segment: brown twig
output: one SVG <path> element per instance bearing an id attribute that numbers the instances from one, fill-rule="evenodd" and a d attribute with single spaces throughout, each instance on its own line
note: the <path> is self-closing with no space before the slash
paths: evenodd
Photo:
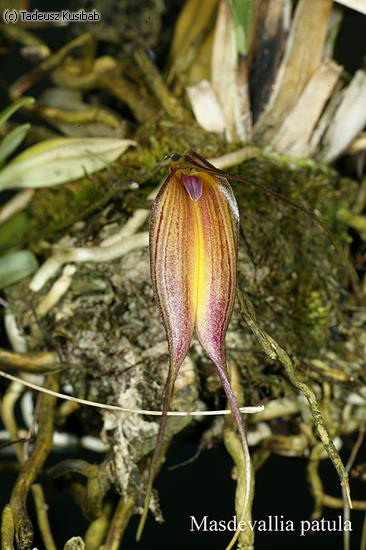
<path id="1" fill-rule="evenodd" d="M 59 65 L 71 51 L 79 47 L 84 46 L 91 40 L 91 35 L 88 33 L 84 33 L 71 41 L 56 52 L 49 56 L 36 67 L 28 73 L 17 80 L 9 89 L 9 95 L 13 100 L 18 98 L 37 81 L 50 71 Z"/>
<path id="2" fill-rule="evenodd" d="M 11 370 L 17 370 L 36 373 L 41 373 L 48 372 L 52 370 L 60 368 L 60 361 L 57 353 L 51 352 L 39 352 L 17 353 L 5 350 L 0 348 L 0 364 L 5 367 Z"/>
<path id="3" fill-rule="evenodd" d="M 33 528 L 27 513 L 26 504 L 28 494 L 31 487 L 42 467 L 47 457 L 52 445 L 52 438 L 54 426 L 54 415 L 56 400 L 54 396 L 43 394 L 40 398 L 39 428 L 36 440 L 32 454 L 24 464 L 11 494 L 10 504 L 14 520 L 16 542 L 20 550 L 28 550 L 31 546 L 33 538 Z M 57 389 L 58 385 L 56 375 L 48 375 L 47 380 L 47 386 L 53 390 Z"/>
<path id="4" fill-rule="evenodd" d="M 343 500 L 324 493 L 323 496 L 323 505 L 329 508 L 339 509 L 343 509 L 344 505 L 344 504 Z M 353 509 L 355 510 L 366 511 L 366 501 L 354 500 L 352 500 Z"/>
<path id="5" fill-rule="evenodd" d="M 134 53 L 134 57 L 139 67 L 143 73 L 147 84 L 154 94 L 167 114 L 171 117 L 178 120 L 189 120 L 190 118 L 187 112 L 182 107 L 177 99 L 171 94 L 159 72 L 146 53 L 139 47 Z"/>

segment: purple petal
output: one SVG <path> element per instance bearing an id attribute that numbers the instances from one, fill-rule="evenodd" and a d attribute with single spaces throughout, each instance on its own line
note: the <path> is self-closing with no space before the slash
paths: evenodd
<path id="1" fill-rule="evenodd" d="M 197 201 L 201 198 L 202 194 L 202 182 L 198 176 L 182 174 L 183 184 L 186 190 L 190 197 L 193 201 Z"/>

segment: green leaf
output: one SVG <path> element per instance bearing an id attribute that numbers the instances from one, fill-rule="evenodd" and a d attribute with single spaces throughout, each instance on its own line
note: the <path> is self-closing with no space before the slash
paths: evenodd
<path id="1" fill-rule="evenodd" d="M 230 0 L 230 4 L 235 30 L 236 35 L 237 49 L 240 54 L 245 55 L 248 53 L 249 39 L 251 20 L 253 4 L 253 0 Z"/>
<path id="2" fill-rule="evenodd" d="M 131 145 L 136 145 L 134 141 L 129 140 L 105 138 L 61 138 L 44 141 L 31 147 L 19 155 L 0 171 L 0 190 L 12 188 L 31 188 L 51 186 L 78 179 L 86 175 L 105 168 L 109 163 L 115 161 Z"/>
<path id="3" fill-rule="evenodd" d="M 30 275 L 36 271 L 38 267 L 38 263 L 36 258 L 32 252 L 28 250 L 21 250 L 17 251 L 12 251 L 0 256 L 0 290 L 15 283 Z"/>
<path id="4" fill-rule="evenodd" d="M 0 252 L 4 252 L 10 248 L 20 246 L 26 241 L 26 237 L 29 233 L 31 226 L 31 222 L 27 214 L 23 211 L 15 214 L 0 225 Z"/>
<path id="5" fill-rule="evenodd" d="M 15 101 L 5 109 L 4 110 L 0 112 L 0 127 L 4 124 L 9 117 L 20 108 L 23 106 L 31 104 L 35 102 L 35 99 L 31 97 L 24 97 Z"/>
<path id="6" fill-rule="evenodd" d="M 4 163 L 7 158 L 20 144 L 29 130 L 31 125 L 27 123 L 17 127 L 12 130 L 7 134 L 0 140 L 0 165 L 4 164 Z"/>

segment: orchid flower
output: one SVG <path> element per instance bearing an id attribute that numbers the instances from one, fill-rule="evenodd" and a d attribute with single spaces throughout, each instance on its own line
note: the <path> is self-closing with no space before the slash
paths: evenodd
<path id="1" fill-rule="evenodd" d="M 144 510 L 137 533 L 137 539 L 140 538 L 148 510 L 154 476 L 161 459 L 161 451 L 167 419 L 167 414 L 175 383 L 180 367 L 189 350 L 194 332 L 206 353 L 214 364 L 235 418 L 244 453 L 246 468 L 246 490 L 243 517 L 248 506 L 250 485 L 250 458 L 239 407 L 228 378 L 226 363 L 224 342 L 235 299 L 237 279 L 237 264 L 239 213 L 236 201 L 228 181 L 208 162 L 196 153 L 191 152 L 181 157 L 176 154 L 171 156 L 170 172 L 163 184 L 153 204 L 150 220 L 150 258 L 153 289 L 166 331 L 170 359 L 168 376 L 164 391 L 162 416 L 156 446 L 151 463 Z"/>

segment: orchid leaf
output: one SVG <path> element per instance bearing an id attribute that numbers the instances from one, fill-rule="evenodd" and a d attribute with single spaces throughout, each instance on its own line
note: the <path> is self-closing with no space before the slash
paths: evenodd
<path id="1" fill-rule="evenodd" d="M 0 127 L 7 121 L 10 116 L 20 108 L 26 105 L 27 105 L 31 104 L 35 102 L 35 99 L 31 97 L 24 97 L 15 101 L 2 111 L 0 113 Z"/>
<path id="2" fill-rule="evenodd" d="M 24 278 L 30 275 L 36 271 L 38 267 L 38 263 L 36 258 L 32 252 L 28 250 L 18 250 L 14 251 L 10 251 L 0 257 L 0 290 L 20 281 Z"/>
<path id="3" fill-rule="evenodd" d="M 122 139 L 100 138 L 58 138 L 44 141 L 31 147 L 17 156 L 0 172 L 0 190 L 12 188 L 31 188 L 51 186 L 78 179 L 83 176 L 105 168 L 109 163 L 115 161 L 131 145 L 135 145 L 135 141 Z"/>
<path id="4" fill-rule="evenodd" d="M 253 0 L 230 0 L 231 13 L 233 18 L 236 36 L 237 52 L 245 56 L 248 53 L 250 29 L 253 4 Z"/>
<path id="5" fill-rule="evenodd" d="M 16 149 L 21 143 L 25 137 L 30 128 L 30 124 L 26 123 L 16 127 L 3 137 L 0 141 L 0 165 L 4 164 L 8 156 L 16 150 Z"/>

